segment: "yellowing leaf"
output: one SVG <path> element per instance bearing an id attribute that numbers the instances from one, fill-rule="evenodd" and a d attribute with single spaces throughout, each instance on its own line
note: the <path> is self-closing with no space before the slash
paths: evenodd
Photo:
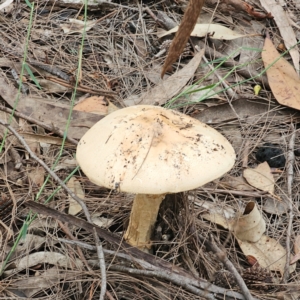
<path id="1" fill-rule="evenodd" d="M 118 108 L 108 100 L 105 100 L 103 96 L 94 96 L 87 98 L 76 105 L 74 106 L 74 110 L 93 113 L 101 115 L 106 115 L 116 110 L 118 110 Z"/>
<path id="2" fill-rule="evenodd" d="M 272 42 L 269 38 L 265 38 L 265 43 L 263 48 L 262 57 L 266 71 L 270 87 L 276 99 L 280 104 L 294 108 L 300 110 L 300 83 L 299 76 L 291 65 L 279 54 Z"/>
<path id="3" fill-rule="evenodd" d="M 68 187 L 79 197 L 83 199 L 85 195 L 83 190 L 79 181 L 73 177 L 71 177 L 67 184 Z M 78 213 L 82 210 L 82 208 L 70 195 L 69 198 L 69 208 L 68 213 L 72 215 L 76 215 Z"/>
<path id="4" fill-rule="evenodd" d="M 278 271 L 283 275 L 285 266 L 286 258 L 286 251 L 281 244 L 277 241 L 265 235 L 263 235 L 259 241 L 255 243 L 244 241 L 237 239 L 240 246 L 244 254 L 247 256 L 251 255 L 256 259 L 261 267 L 266 268 L 273 271 Z M 297 265 L 291 265 L 290 268 L 290 272 L 294 271 Z"/>
<path id="5" fill-rule="evenodd" d="M 242 34 L 235 32 L 228 28 L 221 25 L 215 24 L 196 24 L 193 30 L 190 35 L 196 37 L 204 37 L 208 34 L 211 39 L 215 39 L 232 40 L 237 38 L 249 36 L 253 36 L 253 34 Z M 168 31 L 160 33 L 157 34 L 159 38 L 163 37 L 169 34 L 177 32 L 177 31 L 179 27 L 177 26 L 172 29 Z"/>
<path id="6" fill-rule="evenodd" d="M 255 203 L 256 202 L 250 202 L 248 203 L 242 216 L 238 218 L 235 224 L 233 229 L 235 236 L 239 239 L 243 241 L 256 242 L 261 238 L 266 229 L 266 224 L 264 220 Z"/>
<path id="7" fill-rule="evenodd" d="M 274 194 L 274 186 L 275 182 L 269 166 L 267 162 L 265 162 L 260 164 L 254 169 L 245 169 L 243 173 L 243 175 L 249 184 L 258 189 Z"/>

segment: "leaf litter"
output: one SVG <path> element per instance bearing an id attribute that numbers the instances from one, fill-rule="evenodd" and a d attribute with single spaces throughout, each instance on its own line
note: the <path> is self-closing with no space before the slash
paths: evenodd
<path id="1" fill-rule="evenodd" d="M 203 39 L 193 37 L 187 56 L 182 56 L 170 66 L 164 80 L 158 79 L 166 56 L 156 56 L 165 37 L 158 39 L 155 33 L 160 29 L 170 30 L 163 24 L 156 23 L 145 8 L 130 0 L 126 5 L 114 1 L 89 10 L 89 20 L 92 25 L 84 42 L 80 86 L 74 103 L 81 104 L 87 99 L 87 107 L 73 112 L 68 135 L 78 140 L 86 130 L 103 116 L 118 108 L 135 103 L 143 103 L 161 105 L 173 103 L 174 108 L 210 124 L 229 138 L 237 153 L 235 168 L 225 177 L 189 193 L 188 197 L 181 197 L 176 203 L 169 196 L 162 205 L 154 231 L 154 255 L 182 268 L 189 274 L 213 282 L 213 276 L 222 268 L 216 256 L 199 242 L 199 235 L 208 240 L 212 234 L 224 248 L 228 257 L 243 274 L 254 266 L 246 261 L 251 255 L 260 267 L 279 272 L 271 276 L 280 278 L 285 266 L 288 210 L 277 203 L 285 203 L 288 187 L 286 170 L 275 177 L 272 188 L 245 182 L 242 177 L 245 170 L 257 170 L 256 152 L 265 142 L 276 143 L 287 157 L 291 122 L 298 123 L 299 115 L 296 110 L 283 107 L 269 80 L 273 94 L 261 82 L 263 66 L 260 55 L 267 54 L 270 66 L 279 55 L 272 56 L 270 50 L 262 51 L 260 36 L 240 37 L 238 43 L 214 39 L 214 35 L 206 35 L 205 57 L 214 62 L 213 72 L 202 59 Z M 77 165 L 74 155 L 75 144 L 67 143 L 60 149 L 63 141 L 55 129 L 65 130 L 70 107 L 71 93 L 74 87 L 82 27 L 82 15 L 76 16 L 81 4 L 71 6 L 60 1 L 60 6 L 46 7 L 41 11 L 38 22 L 33 24 L 28 56 L 30 60 L 36 59 L 43 65 L 58 67 L 56 75 L 28 63 L 33 74 L 25 71 L 24 78 L 28 91 L 20 96 L 16 111 L 51 126 L 42 131 L 40 125 L 33 122 L 21 123 L 22 118 L 15 116 L 12 120 L 13 127 L 30 143 L 34 142 L 34 151 L 48 166 L 52 166 L 59 177 L 65 179 Z M 19 293 L 38 299 L 47 294 L 51 298 L 77 297 L 99 299 L 99 287 L 91 281 L 91 277 L 99 279 L 99 268 L 95 265 L 95 251 L 67 244 L 59 238 L 96 245 L 89 233 L 73 224 L 63 224 L 39 214 L 37 219 L 27 228 L 27 233 L 10 258 L 1 278 L 4 296 L 15 296 Z M 47 175 L 28 154 L 14 136 L 9 133 L 0 159 L 1 183 L 4 191 L 0 200 L 0 261 L 2 265 L 21 228 L 22 222 L 29 212 L 22 202 L 35 199 L 38 194 L 40 203 L 46 200 L 58 186 L 53 180 L 48 181 L 41 193 L 39 189 Z M 0 15 L 2 21 L 0 39 L 1 65 L 0 86 L 1 104 L 14 108 L 17 93 L 17 81 L 10 74 L 12 68 L 20 75 L 25 44 L 23 34 L 28 29 L 29 11 L 25 4 L 18 4 L 14 17 L 6 13 Z M 108 299 L 112 296 L 135 299 L 137 292 L 142 299 L 168 298 L 175 299 L 196 299 L 194 292 L 162 278 L 158 287 L 155 276 L 148 277 L 144 274 L 136 276 L 112 268 L 125 264 L 123 258 L 105 254 L 108 270 Z M 75 178 L 95 223 L 121 238 L 129 216 L 133 196 L 94 186 L 80 171 L 76 171 Z M 252 10 L 242 1 L 220 1 L 220 6 L 212 12 L 209 0 L 205 9 L 215 25 L 224 27 L 235 33 L 261 33 L 259 29 L 267 27 L 276 49 L 282 37 L 289 49 L 286 39 L 273 24 L 268 11 L 261 12 L 257 0 Z M 196 89 L 214 86 L 222 77 L 238 96 L 239 100 L 231 101 L 225 89 L 218 90 L 216 97 L 207 101 L 195 92 L 192 100 L 169 101 L 183 91 L 194 85 Z M 282 285 L 286 295 L 292 293 L 291 287 L 299 281 L 299 266 L 295 262 L 290 269 L 290 283 L 275 286 L 271 293 L 265 289 L 261 292 L 258 286 L 248 285 L 251 291 L 259 300 L 280 296 Z M 153 2 L 149 7 L 154 14 L 166 15 L 179 26 L 185 1 L 177 1 L 175 6 Z M 296 245 L 299 222 L 299 215 L 296 206 L 299 189 L 298 158 L 296 158 L 292 190 L 295 206 L 291 242 Z M 244 241 L 245 229 L 253 213 L 257 215 L 257 224 L 265 223 L 266 232 L 255 242 Z M 61 212 L 66 212 L 71 208 L 68 195 L 60 189 L 48 205 Z M 60 25 L 67 24 L 69 19 L 78 19 L 81 27 L 76 32 L 64 34 Z M 251 226 L 246 233 L 257 238 L 263 230 L 260 226 Z M 295 3 L 289 1 L 287 11 L 300 16 Z M 123 251 L 103 239 L 104 250 Z M 20 169 L 15 169 L 19 158 L 11 154 L 11 149 L 17 153 L 22 162 Z M 257 84 L 261 84 L 260 95 L 254 95 L 253 88 Z M 247 213 L 242 213 L 249 203 L 256 203 Z M 154 81 L 149 79 L 149 72 L 157 73 Z M 9 114 L 3 112 L 1 119 L 9 120 Z M 293 261 L 297 259 L 298 249 L 295 245 Z M 258 175 L 252 175 L 255 182 L 262 182 Z M 297 135 L 295 149 L 300 147 L 300 141 Z M 291 60 L 289 54 L 283 54 L 287 61 Z M 297 27 L 291 25 L 292 30 L 297 34 Z M 82 212 L 77 212 L 78 218 L 83 218 Z M 40 83 L 40 90 L 32 76 Z M 6 134 L 3 126 L 0 133 Z M 271 260 L 267 253 L 273 253 Z M 68 75 L 61 78 L 59 73 Z"/>

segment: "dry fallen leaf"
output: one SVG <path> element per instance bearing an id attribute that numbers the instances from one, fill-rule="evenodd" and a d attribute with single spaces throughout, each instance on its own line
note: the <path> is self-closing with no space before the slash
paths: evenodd
<path id="1" fill-rule="evenodd" d="M 236 39 L 238 38 L 257 35 L 258 34 L 241 34 L 230 29 L 224 26 L 216 24 L 196 24 L 193 30 L 190 34 L 191 36 L 196 37 L 204 37 L 208 34 L 211 39 L 230 40 Z M 159 38 L 163 37 L 172 33 L 177 32 L 178 28 L 178 26 L 177 26 L 172 29 L 171 30 L 162 32 L 157 34 Z"/>
<path id="2" fill-rule="evenodd" d="M 226 229 L 232 230 L 232 228 L 235 222 L 235 214 L 234 210 L 228 207 L 221 207 L 212 202 L 206 201 L 204 201 L 194 200 L 194 204 L 206 210 L 206 212 L 202 214 L 203 218 L 216 224 L 221 226 Z"/>
<path id="3" fill-rule="evenodd" d="M 54 172 L 56 172 L 62 169 L 70 170 L 74 169 L 77 165 L 77 162 L 75 158 L 66 158 L 61 161 L 60 162 L 54 169 Z"/>
<path id="4" fill-rule="evenodd" d="M 286 251 L 281 244 L 277 241 L 265 235 L 262 235 L 261 239 L 255 243 L 244 241 L 237 239 L 240 246 L 244 254 L 247 256 L 251 255 L 256 259 L 261 267 L 266 268 L 273 271 L 278 271 L 283 275 L 285 266 L 286 258 Z M 295 263 L 294 265 L 290 266 L 290 272 L 294 271 L 296 267 Z"/>
<path id="5" fill-rule="evenodd" d="M 291 25 L 290 19 L 287 11 L 286 11 L 281 3 L 273 0 L 260 0 L 261 4 L 267 11 L 271 13 L 274 18 L 280 32 L 282 38 L 283 38 L 286 48 L 288 49 L 297 44 L 297 39 L 293 29 Z M 298 47 L 293 47 L 295 48 L 290 49 L 289 52 L 292 58 L 296 70 L 299 70 L 299 56 L 300 58 Z M 296 0 L 295 3 L 299 1 Z"/>
<path id="6" fill-rule="evenodd" d="M 221 226 L 233 232 L 245 256 L 253 262 L 257 261 L 257 262 L 261 267 L 280 272 L 283 274 L 285 266 L 286 256 L 286 250 L 281 246 L 279 242 L 263 234 L 265 227 L 265 223 L 254 202 L 249 202 L 242 217 L 232 217 L 232 211 L 229 215 L 224 213 L 226 210 L 221 209 L 214 203 L 207 204 L 210 202 L 196 200 L 195 204 L 205 208 L 210 212 L 208 213 L 204 212 L 204 218 Z M 256 240 L 256 242 L 243 241 L 237 237 L 250 240 Z M 289 268 L 291 273 L 295 270 L 295 264 Z"/>
<path id="7" fill-rule="evenodd" d="M 265 42 L 262 53 L 262 57 L 266 71 L 270 87 L 276 99 L 280 104 L 294 108 L 300 110 L 300 94 L 299 90 L 300 82 L 298 75 L 294 69 L 278 52 L 270 39 L 266 36 Z"/>
<path id="8" fill-rule="evenodd" d="M 99 216 L 99 214 L 95 214 L 91 216 L 92 222 L 96 225 L 102 228 L 109 228 L 113 222 L 113 219 Z"/>
<path id="9" fill-rule="evenodd" d="M 106 115 L 118 109 L 115 105 L 108 100 L 107 100 L 102 96 L 94 96 L 87 98 L 80 102 L 76 105 L 74 106 L 74 110 L 92 113 L 102 115 Z"/>
<path id="10" fill-rule="evenodd" d="M 39 166 L 38 166 L 34 168 L 28 173 L 28 176 L 30 180 L 34 187 L 35 186 L 40 187 L 42 186 L 44 182 L 45 170 L 43 167 Z"/>
<path id="11" fill-rule="evenodd" d="M 7 269 L 5 272 L 6 275 L 11 274 L 22 271 L 22 270 L 27 269 L 28 269 L 39 264 L 47 264 L 56 265 L 57 267 L 66 268 L 74 268 L 76 265 L 80 268 L 82 265 L 82 261 L 79 259 L 73 258 L 75 257 L 70 258 L 66 255 L 61 254 L 61 253 L 54 252 L 40 251 L 42 252 L 38 252 L 32 253 L 21 258 L 22 259 L 18 259 L 13 263 L 16 267 L 12 269 Z"/>
<path id="12" fill-rule="evenodd" d="M 67 184 L 68 188 L 74 192 L 75 194 L 76 195 L 82 199 L 84 198 L 85 194 L 81 186 L 81 183 L 75 177 L 71 177 Z M 76 215 L 78 213 L 82 210 L 82 208 L 78 202 L 74 200 L 70 195 L 68 198 L 69 202 L 69 206 L 68 213 L 72 215 Z"/>
<path id="13" fill-rule="evenodd" d="M 198 67 L 200 63 L 204 53 L 204 49 L 195 55 L 191 61 L 184 67 L 182 69 L 166 79 L 161 81 L 158 85 L 153 88 L 148 92 L 142 94 L 140 98 L 137 99 L 133 98 L 128 98 L 124 100 L 125 106 L 130 106 L 139 104 L 154 105 L 162 105 L 166 103 L 170 99 L 179 93 L 186 85 L 186 84 L 194 74 Z"/>
<path id="14" fill-rule="evenodd" d="M 237 219 L 233 228 L 234 233 L 237 238 L 243 241 L 254 242 L 254 243 L 258 241 L 266 230 L 266 224 L 264 220 L 255 203 L 251 201 L 248 203 L 242 216 Z"/>
<path id="15" fill-rule="evenodd" d="M 270 194 L 274 194 L 274 187 L 275 183 L 273 175 L 269 166 L 267 162 L 265 162 L 260 164 L 254 169 L 245 169 L 243 173 L 244 178 L 246 179 L 248 183 L 254 187 L 263 191 L 269 192 Z"/>
<path id="16" fill-rule="evenodd" d="M 3 13 L 8 13 L 12 11 L 14 8 L 13 4 L 13 0 L 8 0 L 4 1 L 3 3 L 1 3 L 0 7 L 0 11 L 5 12 Z"/>
<path id="17" fill-rule="evenodd" d="M 253 191 L 253 187 L 248 184 L 242 176 L 236 177 L 232 176 L 227 174 L 227 175 L 224 176 L 220 182 L 221 185 L 227 187 L 225 188 L 230 188 L 239 191 Z M 228 138 L 227 135 L 226 137 Z"/>
<path id="18" fill-rule="evenodd" d="M 92 28 L 97 24 L 98 20 L 96 20 L 86 21 L 86 25 L 85 26 L 85 22 L 80 20 L 74 19 L 70 18 L 72 19 L 69 19 L 69 23 L 67 24 L 60 24 L 59 26 L 63 29 L 64 33 L 68 34 L 77 33 L 83 33 L 84 29 L 84 25 L 85 27 L 85 31 L 89 31 Z"/>
<path id="19" fill-rule="evenodd" d="M 33 296 L 40 292 L 40 293 L 57 285 L 57 280 L 74 280 L 74 276 L 75 276 L 73 271 L 64 270 L 60 270 L 56 267 L 50 268 L 52 269 L 47 269 L 37 276 L 30 276 L 23 279 L 15 279 L 11 284 L 7 290 L 11 290 L 13 291 L 17 290 L 21 292 L 26 295 L 27 299 L 34 299 Z M 18 277 L 21 278 L 23 277 Z"/>

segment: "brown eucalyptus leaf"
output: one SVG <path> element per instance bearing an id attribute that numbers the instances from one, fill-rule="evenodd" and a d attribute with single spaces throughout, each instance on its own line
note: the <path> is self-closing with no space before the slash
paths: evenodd
<path id="1" fill-rule="evenodd" d="M 94 96 L 87 98 L 80 102 L 74 106 L 74 110 L 92 113 L 102 115 L 106 115 L 118 109 L 115 105 L 108 100 L 104 99 L 106 98 L 102 96 Z"/>
<path id="2" fill-rule="evenodd" d="M 265 42 L 262 53 L 262 57 L 266 71 L 270 87 L 277 101 L 281 104 L 296 109 L 300 110 L 300 82 L 299 77 L 292 65 L 287 62 L 278 52 L 270 39 L 271 38 L 266 37 Z"/>
<path id="3" fill-rule="evenodd" d="M 261 239 L 255 243 L 250 242 L 246 241 L 242 241 L 238 239 L 237 240 L 243 252 L 246 256 L 250 255 L 254 257 L 262 268 L 267 268 L 273 271 L 278 271 L 283 275 L 285 266 L 286 258 L 286 251 L 284 247 L 276 240 L 265 235 L 262 235 Z M 291 265 L 290 268 L 290 272 L 294 271 L 297 265 Z"/>
<path id="4" fill-rule="evenodd" d="M 274 194 L 274 187 L 275 183 L 273 175 L 269 166 L 267 162 L 266 162 L 259 164 L 256 168 L 252 169 L 245 169 L 243 175 L 247 182 L 254 187 L 263 191 L 269 192 L 270 194 Z"/>

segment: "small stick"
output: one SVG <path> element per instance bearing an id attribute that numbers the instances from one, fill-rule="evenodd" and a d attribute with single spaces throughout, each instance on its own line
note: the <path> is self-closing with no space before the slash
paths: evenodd
<path id="1" fill-rule="evenodd" d="M 96 245 L 99 262 L 101 273 L 101 290 L 99 298 L 99 300 L 104 300 L 105 295 L 106 293 L 107 281 L 105 261 L 102 245 L 101 243 L 95 227 L 93 229 Z"/>
<path id="2" fill-rule="evenodd" d="M 295 158 L 294 153 L 295 139 L 296 133 L 295 128 L 293 124 L 291 124 L 291 130 L 292 132 L 289 143 L 287 157 L 287 185 L 288 197 L 285 197 L 287 205 L 288 205 L 288 225 L 286 237 L 286 260 L 283 278 L 282 279 L 282 283 L 287 283 L 287 281 L 289 277 L 290 255 L 291 249 L 290 245 L 291 241 L 291 237 L 293 221 L 294 214 L 293 213 L 292 189 L 292 188 L 294 176 L 294 172 L 293 170 Z"/>
<path id="3" fill-rule="evenodd" d="M 250 141 L 248 140 L 246 140 L 244 148 L 242 155 L 243 156 L 242 159 L 242 166 L 243 168 L 247 168 L 248 166 L 248 161 L 249 151 Z"/>

